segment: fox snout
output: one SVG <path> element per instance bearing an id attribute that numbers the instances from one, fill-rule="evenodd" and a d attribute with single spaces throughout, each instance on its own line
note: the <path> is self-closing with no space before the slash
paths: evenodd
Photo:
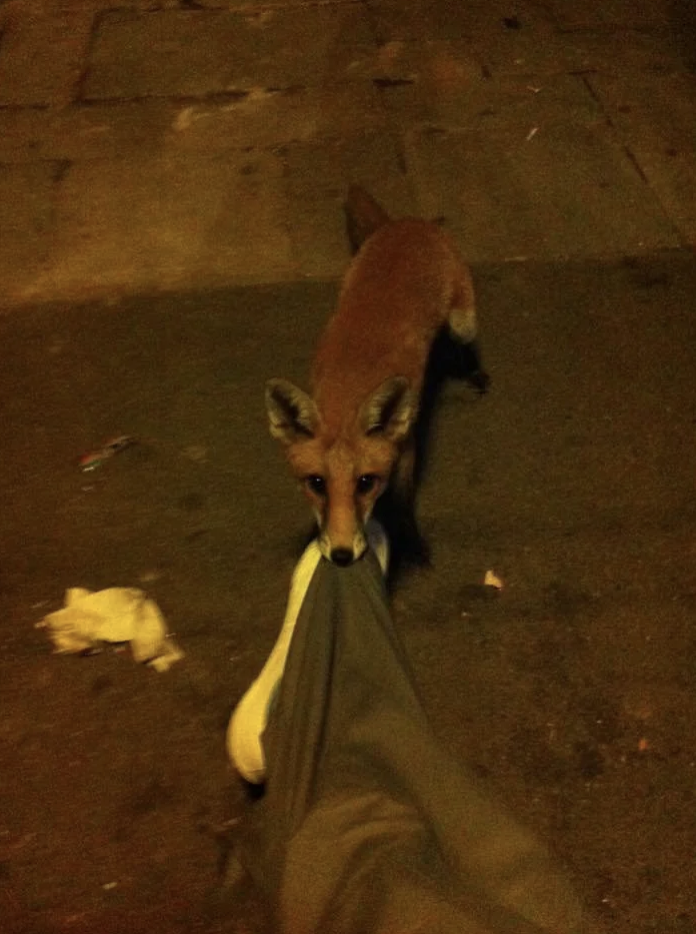
<path id="1" fill-rule="evenodd" d="M 384 487 L 379 477 L 372 475 L 353 476 L 351 471 L 333 469 L 326 477 L 313 476 L 303 485 L 316 518 L 319 530 L 319 544 L 322 554 L 336 565 L 345 567 L 358 560 L 367 549 L 366 526 L 375 502 Z"/>
<path id="2" fill-rule="evenodd" d="M 330 560 L 339 566 L 345 567 L 352 563 L 356 559 L 353 553 L 350 549 L 340 548 L 330 550 Z"/>
<path id="3" fill-rule="evenodd" d="M 362 549 L 358 554 L 352 548 L 340 547 L 333 548 L 329 547 L 328 553 L 324 553 L 322 548 L 322 552 L 331 562 L 341 567 L 346 567 L 358 560 L 366 550 L 364 545 Z"/>
<path id="4" fill-rule="evenodd" d="M 346 538 L 342 536 L 332 535 L 330 525 L 320 526 L 319 543 L 322 554 L 338 566 L 345 567 L 358 560 L 364 553 L 367 547 L 367 542 L 362 522 L 358 527 L 356 518 L 355 532 L 351 538 Z"/>

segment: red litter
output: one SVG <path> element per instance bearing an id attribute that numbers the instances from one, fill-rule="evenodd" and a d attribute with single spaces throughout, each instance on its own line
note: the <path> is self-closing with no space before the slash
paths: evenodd
<path id="1" fill-rule="evenodd" d="M 78 461 L 78 465 L 83 472 L 88 472 L 94 470 L 110 457 L 135 443 L 135 439 L 127 435 L 121 435 L 108 440 L 100 449 L 90 452 L 81 456 Z"/>

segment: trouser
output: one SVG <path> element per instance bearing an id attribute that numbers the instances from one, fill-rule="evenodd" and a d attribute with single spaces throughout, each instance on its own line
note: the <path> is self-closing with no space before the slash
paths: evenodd
<path id="1" fill-rule="evenodd" d="M 593 930 L 565 878 L 545 848 L 493 801 L 466 767 L 448 753 L 434 735 L 418 697 L 405 653 L 390 615 L 382 573 L 373 552 L 345 569 L 319 559 L 299 610 L 286 661 L 262 737 L 265 760 L 265 793 L 241 820 L 233 867 L 242 866 L 256 881 L 273 913 L 273 934 L 539 934 L 579 934 Z"/>

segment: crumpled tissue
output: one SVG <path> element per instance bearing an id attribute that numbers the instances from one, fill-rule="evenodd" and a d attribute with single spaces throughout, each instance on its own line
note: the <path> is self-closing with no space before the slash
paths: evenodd
<path id="1" fill-rule="evenodd" d="M 176 661 L 184 657 L 183 653 L 167 635 L 165 620 L 156 603 L 140 589 L 115 587 L 95 592 L 74 586 L 66 591 L 64 608 L 45 615 L 35 626 L 48 629 L 57 653 L 78 653 L 97 648 L 101 642 L 124 643 L 129 641 L 134 661 L 146 663 L 160 672 L 165 671 Z"/>

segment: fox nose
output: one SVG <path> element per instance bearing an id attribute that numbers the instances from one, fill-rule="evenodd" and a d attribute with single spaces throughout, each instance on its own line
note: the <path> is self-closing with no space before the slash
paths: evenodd
<path id="1" fill-rule="evenodd" d="M 351 549 L 339 547 L 331 550 L 330 555 L 331 561 L 335 564 L 344 567 L 352 563 L 353 559 L 353 552 Z"/>

